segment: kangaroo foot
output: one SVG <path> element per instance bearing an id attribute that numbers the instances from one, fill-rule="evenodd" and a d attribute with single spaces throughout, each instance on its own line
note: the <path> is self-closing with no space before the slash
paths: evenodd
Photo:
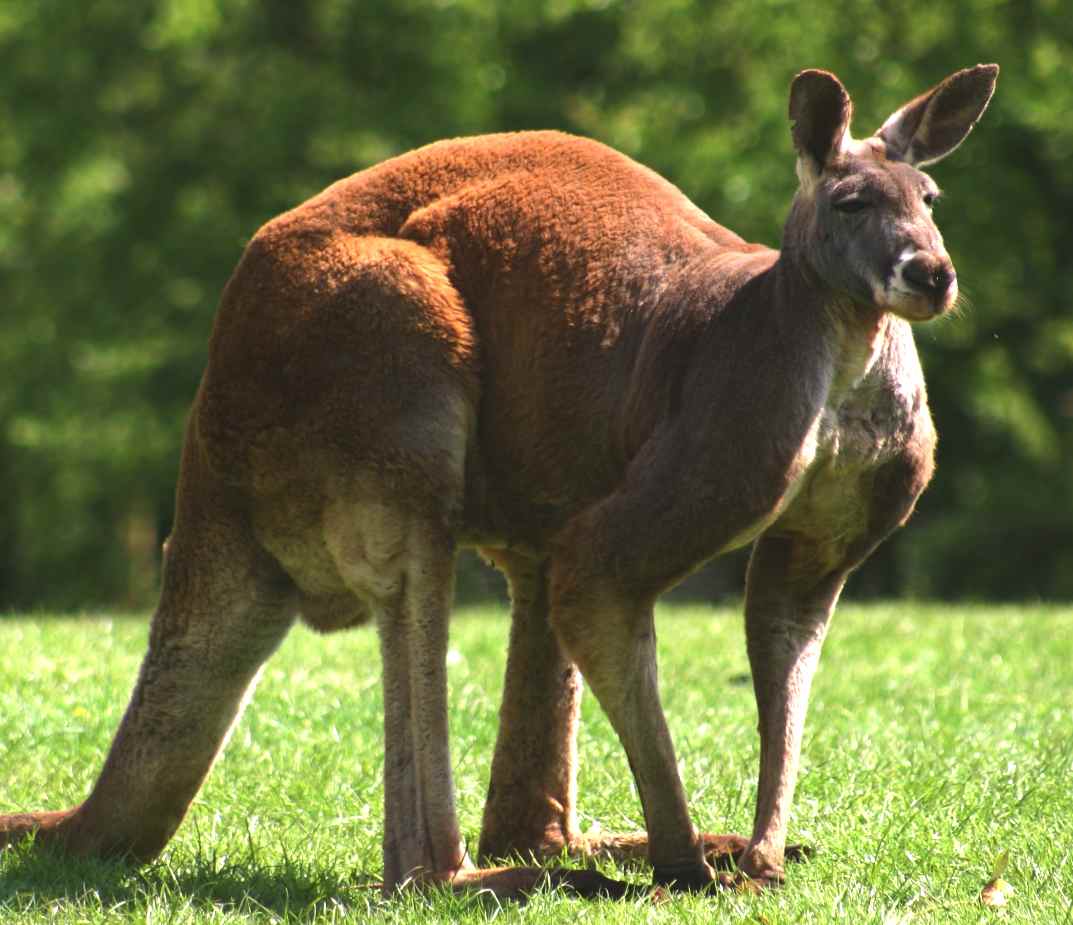
<path id="1" fill-rule="evenodd" d="M 704 892 L 720 885 L 720 878 L 706 862 L 691 862 L 682 864 L 660 865 L 653 867 L 653 885 L 657 888 L 666 888 L 674 892 L 685 892 L 689 893 Z"/>
<path id="2" fill-rule="evenodd" d="M 573 836 L 567 847 L 571 856 L 610 859 L 618 863 L 637 864 L 648 863 L 648 839 L 644 832 L 624 834 L 590 834 Z M 734 871 L 739 868 L 749 842 L 746 837 L 734 834 L 701 833 L 700 837 L 703 843 L 705 859 L 710 866 L 717 870 Z M 808 846 L 795 844 L 785 847 L 785 860 L 789 862 L 803 861 L 813 856 L 815 850 Z M 549 854 L 553 855 L 562 851 L 563 843 L 556 848 L 553 843 Z"/>
<path id="3" fill-rule="evenodd" d="M 782 886 L 785 881 L 785 874 L 782 864 L 761 846 L 757 846 L 745 851 L 739 859 L 739 870 L 741 875 L 748 878 L 759 887 L 772 888 Z M 785 860 L 801 859 L 791 855 L 791 848 L 789 845 L 784 852 Z M 811 856 L 811 849 L 805 856 Z"/>

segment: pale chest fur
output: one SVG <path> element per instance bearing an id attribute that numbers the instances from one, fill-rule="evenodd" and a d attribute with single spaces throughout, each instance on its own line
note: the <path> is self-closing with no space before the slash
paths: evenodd
<path id="1" fill-rule="evenodd" d="M 927 405 L 923 376 L 908 323 L 889 316 L 884 318 L 874 338 L 842 350 L 827 400 L 795 459 L 798 476 L 773 526 L 776 531 L 809 535 L 820 542 L 834 562 L 845 547 L 866 531 L 875 502 L 875 477 L 889 464 L 908 459 L 909 464 L 930 465 L 935 438 Z"/>

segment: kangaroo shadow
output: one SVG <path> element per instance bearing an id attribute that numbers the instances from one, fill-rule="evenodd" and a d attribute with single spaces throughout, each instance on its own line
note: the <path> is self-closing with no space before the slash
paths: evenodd
<path id="1" fill-rule="evenodd" d="M 381 880 L 368 874 L 285 858 L 268 864 L 253 854 L 234 859 L 201 852 L 175 865 L 167 858 L 138 868 L 118 860 L 71 858 L 21 844 L 0 852 L 0 911 L 25 912 L 59 903 L 73 908 L 86 907 L 96 911 L 141 910 L 163 902 L 178 908 L 244 914 L 271 914 L 290 922 L 312 922 L 328 916 L 344 915 L 364 922 L 402 904 L 424 919 L 434 913 L 456 920 L 477 914 L 493 919 L 501 913 L 501 901 L 486 891 L 453 893 L 449 890 L 405 890 L 387 899 L 381 893 Z M 569 887 L 556 887 L 556 871 L 563 868 L 549 867 L 549 881 L 532 895 L 516 899 L 511 904 L 524 905 L 543 892 L 554 892 L 563 899 L 578 899 Z M 635 900 L 648 895 L 649 887 L 625 883 L 622 899 Z"/>
<path id="2" fill-rule="evenodd" d="M 97 910 L 138 909 L 164 902 L 178 907 L 244 913 L 272 913 L 288 921 L 303 922 L 344 913 L 366 919 L 385 907 L 388 901 L 381 897 L 379 881 L 369 876 L 286 859 L 268 864 L 251 857 L 232 860 L 198 855 L 176 867 L 165 859 L 137 869 L 121 861 L 70 858 L 18 846 L 0 854 L 0 910 L 27 911 L 60 903 L 76 908 L 82 906 Z"/>

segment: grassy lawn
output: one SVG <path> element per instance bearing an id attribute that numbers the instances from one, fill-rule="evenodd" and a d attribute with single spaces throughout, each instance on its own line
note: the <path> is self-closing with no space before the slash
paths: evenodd
<path id="1" fill-rule="evenodd" d="M 502 908 L 480 896 L 406 896 L 386 903 L 372 886 L 381 873 L 381 701 L 376 641 L 370 628 L 323 639 L 298 628 L 270 663 L 250 708 L 178 834 L 157 864 L 139 871 L 88 862 L 60 864 L 19 849 L 0 854 L 0 922 L 421 922 L 432 921 L 633 922 L 864 923 L 1073 922 L 1073 609 L 1052 607 L 951 607 L 896 604 L 839 609 L 815 684 L 790 837 L 819 849 L 811 862 L 790 868 L 787 888 L 761 896 L 730 894 L 675 898 L 665 903 L 585 903 L 552 893 Z M 0 616 L 0 811 L 63 807 L 81 798 L 91 784 L 130 690 L 145 642 L 145 620 L 46 620 Z M 729 609 L 666 607 L 659 623 L 664 699 L 697 825 L 712 831 L 750 830 L 758 747 L 740 616 Z M 507 626 L 505 614 L 468 609 L 454 620 L 450 661 L 453 749 L 463 830 L 476 841 L 494 738 Z M 591 696 L 581 732 L 581 825 L 623 830 L 639 829 L 641 816 L 623 754 Z M 978 896 L 1001 852 L 1010 853 L 1005 877 L 1016 889 L 1004 911 L 982 907 Z"/>

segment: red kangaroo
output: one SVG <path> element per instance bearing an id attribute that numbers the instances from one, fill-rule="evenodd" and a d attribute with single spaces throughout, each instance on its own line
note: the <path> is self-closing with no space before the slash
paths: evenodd
<path id="1" fill-rule="evenodd" d="M 789 107 L 799 180 L 779 252 L 744 240 L 717 224 L 654 172 L 595 142 L 548 131 L 439 142 L 356 174 L 264 225 L 249 243 L 221 298 L 205 371 L 186 429 L 173 532 L 165 547 L 162 591 L 136 688 L 89 798 L 72 810 L 0 816 L 0 843 L 28 835 L 73 854 L 152 858 L 166 845 L 203 781 L 260 667 L 297 618 L 325 632 L 376 621 L 382 650 L 385 715 L 385 891 L 415 879 L 481 887 L 514 896 L 550 875 L 538 867 L 478 868 L 466 853 L 456 817 L 449 752 L 445 659 L 456 550 L 476 546 L 508 576 L 513 602 L 506 685 L 479 856 L 647 850 L 656 883 L 697 890 L 717 881 L 712 855 L 734 853 L 742 873 L 764 885 L 780 881 L 810 684 L 833 608 L 849 572 L 909 516 L 932 471 L 935 438 L 910 324 L 943 315 L 957 300 L 956 275 L 930 211 L 939 190 L 917 167 L 940 160 L 961 144 L 990 101 L 999 68 L 981 64 L 958 72 L 896 111 L 873 136 L 852 139 L 850 96 L 832 73 L 807 69 L 792 82 Z M 744 617 L 762 737 L 758 796 L 752 837 L 699 835 L 692 823 L 659 698 L 653 606 L 659 594 L 716 555 L 752 543 Z M 578 833 L 575 807 L 579 669 L 625 747 L 644 811 L 647 836 L 586 839 Z M 585 871 L 558 871 L 550 879 L 585 892 L 621 893 L 622 886 Z"/>

